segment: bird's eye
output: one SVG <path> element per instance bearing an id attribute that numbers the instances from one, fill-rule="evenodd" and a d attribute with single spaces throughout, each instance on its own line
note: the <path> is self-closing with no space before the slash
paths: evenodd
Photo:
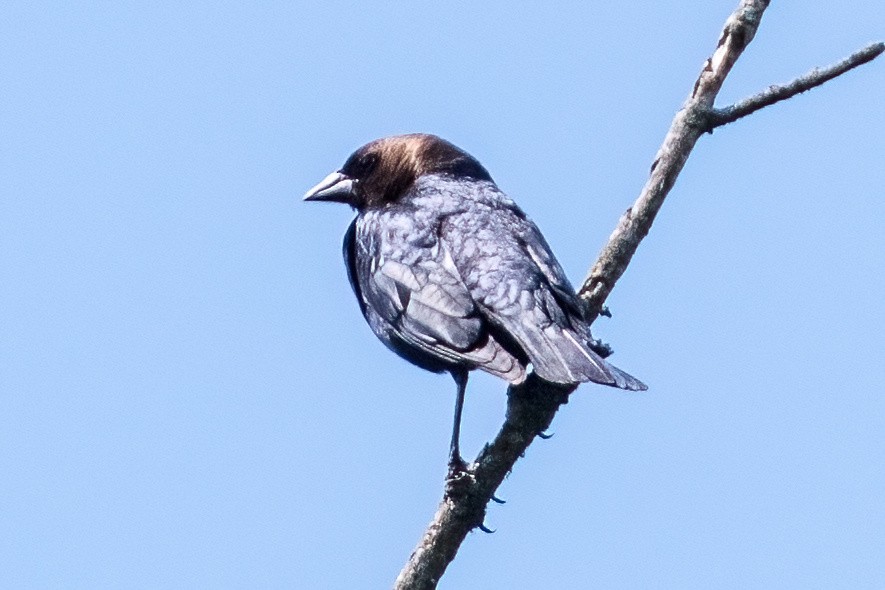
<path id="1" fill-rule="evenodd" d="M 363 157 L 360 163 L 361 175 L 365 176 L 371 173 L 377 165 L 378 161 L 378 155 L 374 153 L 370 153 Z"/>
<path id="2" fill-rule="evenodd" d="M 360 179 L 364 179 L 372 173 L 377 166 L 379 159 L 379 154 L 372 152 L 368 153 L 356 153 L 351 156 L 342 168 L 342 172 L 347 175 L 356 180 Z"/>

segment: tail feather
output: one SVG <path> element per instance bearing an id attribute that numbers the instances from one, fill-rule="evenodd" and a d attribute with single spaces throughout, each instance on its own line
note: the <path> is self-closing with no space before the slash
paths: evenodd
<path id="1" fill-rule="evenodd" d="M 606 363 L 610 372 L 615 380 L 614 386 L 618 388 L 630 391 L 644 391 L 648 389 L 648 386 L 641 381 L 629 374 L 608 363 Z"/>
<path id="2" fill-rule="evenodd" d="M 569 329 L 563 329 L 553 325 L 542 331 L 533 332 L 541 338 L 534 338 L 528 354 L 532 364 L 539 376 L 548 381 L 559 383 L 593 382 L 631 391 L 644 391 L 648 387 L 639 380 L 607 362 L 589 348 L 588 344 Z M 550 334 L 551 329 L 557 333 Z"/>

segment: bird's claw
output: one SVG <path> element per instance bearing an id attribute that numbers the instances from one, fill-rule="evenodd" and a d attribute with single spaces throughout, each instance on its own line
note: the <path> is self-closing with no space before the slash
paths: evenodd
<path id="1" fill-rule="evenodd" d="M 504 504 L 507 502 L 506 501 L 497 497 L 493 494 L 492 494 L 490 498 L 492 501 L 498 504 Z"/>
<path id="2" fill-rule="evenodd" d="M 591 339 L 589 343 L 589 348 L 599 356 L 604 359 L 612 355 L 614 351 L 610 345 L 598 339 Z"/>
<path id="3" fill-rule="evenodd" d="M 445 483 L 445 496 L 448 498 L 460 498 L 468 494 L 472 486 L 475 482 L 473 475 L 463 461 L 459 464 L 450 464 Z"/>
<path id="4" fill-rule="evenodd" d="M 482 523 L 477 527 L 483 532 L 489 534 L 493 534 L 497 531 L 487 528 L 484 523 Z"/>
<path id="5" fill-rule="evenodd" d="M 543 432 L 538 432 L 537 436 L 542 439 L 547 440 L 548 440 L 553 437 L 555 433 L 549 433 L 542 431 Z"/>

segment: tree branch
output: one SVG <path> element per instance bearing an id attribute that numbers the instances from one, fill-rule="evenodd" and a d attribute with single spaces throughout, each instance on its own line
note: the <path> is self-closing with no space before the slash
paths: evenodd
<path id="1" fill-rule="evenodd" d="M 725 79 L 734 64 L 755 35 L 763 13 L 769 4 L 768 0 L 744 0 L 726 22 L 715 51 L 706 61 L 690 95 L 675 117 L 651 167 L 650 176 L 635 203 L 623 215 L 614 231 L 578 292 L 579 296 L 586 302 L 588 319 L 595 320 L 616 282 L 622 275 L 642 240 L 648 233 L 656 215 L 679 174 L 699 137 L 708 130 L 709 113 Z"/>
<path id="2" fill-rule="evenodd" d="M 506 417 L 503 426 L 493 441 L 483 448 L 465 476 L 447 481 L 445 494 L 437 512 L 395 583 L 394 590 L 433 590 L 468 533 L 473 529 L 482 526 L 487 505 L 495 491 L 537 435 L 547 429 L 560 405 L 567 403 L 568 396 L 577 386 L 564 387 L 544 382 L 531 374 L 523 384 L 509 388 Z"/>
<path id="3" fill-rule="evenodd" d="M 707 59 L 691 94 L 675 117 L 651 168 L 650 177 L 634 205 L 624 214 L 578 293 L 586 303 L 588 319 L 592 323 L 600 313 L 607 297 L 629 263 L 640 242 L 647 234 L 657 213 L 699 137 L 712 129 L 826 81 L 881 54 L 882 44 L 873 45 L 835 66 L 801 79 L 812 77 L 807 88 L 793 83 L 784 88 L 801 88 L 789 94 L 770 89 L 774 99 L 754 97 L 721 111 L 712 109 L 715 99 L 733 65 L 754 36 L 770 0 L 743 0 L 726 22 L 717 47 L 712 56 Z M 495 491 L 538 434 L 547 429 L 559 408 L 577 386 L 564 387 L 544 382 L 531 374 L 524 384 L 509 388 L 506 417 L 503 426 L 493 441 L 485 446 L 464 475 L 447 480 L 445 495 L 425 533 L 395 582 L 394 590 L 433 590 L 468 533 L 482 526 L 487 505 Z M 726 120 L 725 110 L 734 118 Z"/>
<path id="4" fill-rule="evenodd" d="M 817 68 L 783 86 L 775 85 L 755 95 L 729 106 L 715 109 L 711 112 L 709 120 L 709 132 L 715 128 L 735 121 L 760 109 L 804 92 L 822 84 L 874 59 L 885 51 L 885 43 L 880 42 L 871 44 L 839 62 L 835 64 L 822 69 Z"/>

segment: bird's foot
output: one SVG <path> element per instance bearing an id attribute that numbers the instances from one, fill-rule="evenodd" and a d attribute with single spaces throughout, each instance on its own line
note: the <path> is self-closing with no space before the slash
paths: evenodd
<path id="1" fill-rule="evenodd" d="M 610 356 L 614 352 L 612 348 L 609 344 L 602 341 L 598 339 L 591 339 L 588 344 L 589 344 L 589 348 L 599 356 L 604 359 Z"/>
<path id="2" fill-rule="evenodd" d="M 459 453 L 454 453 L 450 455 L 448 463 L 448 472 L 447 479 L 453 479 L 465 474 L 468 472 L 468 467 L 466 463 Z"/>
<path id="3" fill-rule="evenodd" d="M 474 477 L 467 464 L 459 455 L 454 455 L 449 458 L 448 472 L 446 479 L 446 496 L 451 497 L 464 496 L 474 482 Z"/>

